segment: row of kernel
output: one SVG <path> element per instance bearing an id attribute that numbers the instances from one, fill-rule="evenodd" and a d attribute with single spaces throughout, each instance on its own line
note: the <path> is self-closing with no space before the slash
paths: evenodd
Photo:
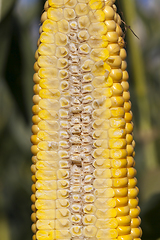
<path id="1" fill-rule="evenodd" d="M 93 174 L 94 178 L 93 185 L 95 189 L 93 199 L 95 202 L 96 209 L 95 216 L 95 220 L 93 217 L 93 221 L 95 221 L 95 227 L 92 227 L 92 231 L 90 237 L 104 238 L 107 237 L 112 238 L 116 238 L 117 236 L 116 226 L 114 225 L 114 221 L 109 221 L 110 217 L 112 220 L 116 215 L 114 207 L 115 207 L 114 203 L 111 199 L 115 196 L 113 190 L 111 187 L 111 174 L 110 163 L 107 167 L 107 158 L 109 158 L 109 154 L 111 153 L 108 148 L 108 119 L 111 118 L 111 111 L 107 108 L 111 107 L 111 103 L 109 98 L 111 97 L 113 91 L 109 88 L 112 84 L 112 81 L 107 80 L 110 69 L 109 65 L 105 61 L 108 56 L 108 52 L 105 48 L 99 49 L 94 48 L 92 51 L 91 58 L 95 61 L 94 65 L 92 69 L 92 73 L 94 77 L 93 82 L 94 89 L 92 95 L 94 99 L 93 106 L 95 110 L 94 110 L 92 114 L 93 122 L 92 128 L 96 129 L 93 133 L 93 139 L 96 139 L 98 136 L 98 140 L 94 140 L 93 145 L 94 149 L 92 154 L 94 158 L 94 165 L 95 169 Z M 102 40 L 102 44 L 108 44 L 107 39 L 103 39 L 101 35 L 108 35 L 107 30 L 106 24 L 104 22 L 105 18 L 105 14 L 99 16 L 104 17 L 103 22 L 99 22 L 91 25 L 92 35 L 98 35 L 99 39 Z M 90 7 L 99 6 L 94 4 Z M 98 32 L 96 29 L 97 26 Z"/>
<path id="2" fill-rule="evenodd" d="M 92 53 L 91 49 L 88 44 L 87 38 L 83 48 L 84 49 L 82 55 L 81 60 L 82 58 L 81 73 L 83 74 L 83 78 L 81 81 L 81 86 L 82 99 L 84 99 L 83 104 L 83 110 L 81 114 L 82 127 L 81 132 L 81 137 L 82 155 L 81 153 L 82 159 L 83 184 L 82 191 L 83 189 L 83 197 L 82 202 L 84 206 L 83 213 L 83 237 L 95 237 L 95 228 L 94 224 L 95 222 L 95 218 L 92 212 L 94 208 L 94 200 L 93 193 L 94 189 L 93 182 L 93 177 L 92 154 L 91 156 L 92 146 L 91 132 L 92 114 L 93 110 L 92 105 L 93 98 L 92 97 L 92 88 L 93 90 L 92 84 L 93 76 L 91 73 L 93 62 L 90 58 Z M 83 20 L 82 23 L 83 28 L 88 28 L 88 32 L 90 35 L 91 31 L 90 25 L 91 27 L 93 21 L 87 17 L 89 16 L 85 16 L 80 20 Z"/>
<path id="3" fill-rule="evenodd" d="M 71 190 L 70 192 L 71 187 L 71 183 L 70 180 L 72 176 L 71 174 L 71 170 L 70 151 L 72 144 L 70 140 L 70 131 L 69 133 L 71 118 L 71 114 L 70 110 L 71 106 L 71 98 L 69 78 L 69 52 L 70 48 L 67 44 L 64 48 L 60 47 L 58 52 L 59 70 L 58 76 L 60 83 L 60 88 L 61 96 L 62 96 L 59 101 L 61 106 L 61 111 L 59 112 L 60 128 L 59 134 L 60 138 L 61 151 L 58 151 L 60 157 L 63 162 L 65 163 L 64 166 L 65 169 L 63 181 L 63 195 L 58 199 L 60 199 L 66 202 L 65 203 L 62 207 L 60 205 L 58 209 L 57 209 L 60 213 L 60 221 L 63 223 L 57 228 L 56 229 L 55 234 L 55 238 L 61 239 L 66 238 L 70 238 L 71 236 L 70 230 L 72 225 L 71 218 L 71 211 L 70 207 L 71 205 L 70 198 Z M 68 31 L 64 31 L 68 29 L 69 29 L 69 23 L 63 19 L 61 22 L 61 28 L 63 28 L 63 37 L 64 39 L 68 39 L 68 43 L 70 43 L 67 34 Z"/>
<path id="4" fill-rule="evenodd" d="M 72 23 L 72 37 L 70 37 L 70 52 L 69 57 L 71 66 L 69 69 L 69 81 L 72 86 L 70 89 L 71 97 L 70 101 L 71 105 L 70 108 L 71 116 L 70 120 L 71 124 L 70 135 L 70 140 L 71 144 L 70 153 L 71 168 L 70 171 L 71 175 L 70 182 L 70 210 L 72 227 L 70 231 L 72 238 L 82 236 L 82 201 L 81 197 L 82 191 L 82 179 L 83 173 L 81 168 L 82 164 L 80 155 L 81 143 L 81 137 L 80 139 L 81 131 L 81 123 L 80 114 L 82 110 L 83 106 L 81 103 L 81 79 L 82 77 L 79 70 L 79 65 L 81 61 L 80 57 L 78 55 L 78 45 L 77 47 L 78 40 L 77 36 L 78 28 L 77 20 Z"/>
<path id="5" fill-rule="evenodd" d="M 141 230 L 139 226 L 141 221 L 139 217 L 140 210 L 138 206 L 138 197 L 137 199 L 138 192 L 138 188 L 136 187 L 137 181 L 135 177 L 136 173 L 136 171 L 134 168 L 135 162 L 133 158 L 135 154 L 134 150 L 134 146 L 135 144 L 133 139 L 133 135 L 132 133 L 133 129 L 132 116 L 130 99 L 129 90 L 128 78 L 128 74 L 126 70 L 127 65 L 125 60 L 126 56 L 126 52 L 122 44 L 121 48 L 120 53 L 122 60 L 122 68 L 123 74 L 122 83 L 121 83 L 124 90 L 125 110 L 126 131 L 127 133 L 126 137 L 127 145 L 127 159 L 128 165 L 127 163 L 128 171 L 128 189 L 129 205 L 130 209 L 131 225 L 131 234 L 134 240 L 135 239 L 140 239 L 141 235 Z"/>
<path id="6" fill-rule="evenodd" d="M 121 67 L 122 65 L 122 60 L 120 55 L 119 36 L 119 32 L 121 32 L 120 25 L 120 19 L 119 15 L 115 13 L 116 14 L 112 14 L 112 18 L 105 22 L 110 30 L 110 35 L 116 39 L 111 42 L 108 46 L 108 51 L 109 49 L 110 56 L 107 60 L 109 64 L 113 70 L 110 74 L 113 80 L 113 85 L 112 87 L 113 91 L 113 95 L 115 98 L 115 102 L 118 113 L 122 110 L 120 109 L 125 107 L 124 106 L 123 89 L 121 85 L 122 75 Z M 116 195 L 117 217 L 118 225 L 117 230 L 118 238 L 123 238 L 132 239 L 130 234 L 131 232 L 130 222 L 131 220 L 129 215 L 128 196 L 127 176 L 127 162 L 125 161 L 125 165 L 121 169 L 117 164 L 116 169 L 119 173 L 112 178 L 118 179 L 119 176 L 119 185 L 118 189 L 116 184 L 114 187 L 114 191 Z M 126 132 L 123 137 L 124 138 L 117 139 L 113 137 L 113 141 L 110 147 L 116 150 L 117 148 L 121 151 L 125 151 L 124 159 L 119 160 L 122 161 L 126 160 L 127 155 L 126 146 L 127 143 L 125 139 Z M 121 116 L 117 116 L 119 124 L 121 131 L 125 131 L 123 123 L 125 123 L 124 114 L 124 108 Z M 111 13 L 116 9 L 107 7 L 107 11 Z M 116 115 L 114 119 L 116 121 Z M 114 15 L 114 19 L 113 20 L 113 15 Z M 116 183 L 117 185 L 117 180 Z"/>
<path id="7" fill-rule="evenodd" d="M 39 94 L 42 99 L 40 102 L 41 111 L 38 113 L 41 120 L 39 123 L 40 130 L 38 135 L 41 137 L 41 141 L 38 145 L 38 147 L 41 151 L 37 153 L 38 161 L 36 176 L 37 179 L 36 184 L 37 189 L 36 194 L 37 199 L 35 203 L 37 211 L 36 212 L 36 217 L 38 220 L 36 224 L 38 230 L 36 234 L 37 239 L 42 239 L 45 233 L 46 237 L 51 228 L 52 233 L 54 219 L 57 218 L 58 211 L 55 211 L 55 201 L 58 197 L 60 199 L 66 196 L 66 191 L 63 189 L 66 185 L 67 181 L 62 179 L 66 178 L 67 170 L 60 168 L 65 165 L 61 160 L 58 163 L 59 157 L 56 152 L 59 147 L 57 143 L 59 139 L 58 133 L 59 125 L 56 120 L 58 119 L 57 112 L 60 108 L 58 101 L 60 94 L 59 89 L 59 84 L 56 78 L 57 74 L 56 68 L 54 68 L 57 60 L 53 55 L 54 53 L 54 46 L 50 40 L 50 36 L 46 30 L 40 38 L 39 46 L 37 55 L 39 55 L 35 67 L 38 72 L 38 77 L 40 77 L 39 84 L 41 88 Z M 52 156 L 55 156 L 54 161 L 52 160 Z M 49 50 L 52 48 L 53 52 Z M 44 34 L 45 38 L 42 38 Z M 47 222 L 46 220 L 51 220 Z M 59 179 L 57 182 L 57 178 Z"/>
<path id="8" fill-rule="evenodd" d="M 33 97 L 33 103 L 35 104 L 32 109 L 34 116 L 32 117 L 32 121 L 34 125 L 32 127 L 32 131 L 33 135 L 31 137 L 31 142 L 34 144 L 32 148 L 32 151 L 34 155 L 32 158 L 32 161 L 33 163 L 31 167 L 31 170 L 33 174 L 32 177 L 32 181 L 35 183 L 32 185 L 32 189 L 33 195 L 32 193 L 31 199 L 33 203 L 31 207 L 33 212 L 31 216 L 31 220 L 35 223 L 33 224 L 32 225 L 32 229 L 33 233 L 36 233 L 37 229 L 36 222 L 37 222 L 37 218 L 36 213 L 37 209 L 35 203 L 37 199 L 36 196 L 36 184 L 35 186 L 36 180 L 36 170 L 37 172 L 36 164 L 38 161 L 36 154 L 38 149 L 37 146 L 37 144 L 41 141 L 39 137 L 38 138 L 38 133 L 40 130 L 38 126 L 38 124 L 41 120 L 38 115 L 39 111 L 41 110 L 39 107 L 39 102 L 41 101 L 41 97 L 39 96 L 39 92 L 41 89 L 40 85 L 39 84 L 40 78 L 38 75 L 39 66 L 35 63 L 34 67 L 35 73 L 33 79 L 35 83 L 34 87 L 33 89 L 35 94 Z M 36 53 L 35 55 L 36 61 L 38 58 L 38 53 Z M 36 238 L 34 234 L 33 236 L 33 240 Z"/>

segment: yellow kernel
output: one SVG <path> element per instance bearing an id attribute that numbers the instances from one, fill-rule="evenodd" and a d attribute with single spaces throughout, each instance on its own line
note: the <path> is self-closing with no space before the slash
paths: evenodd
<path id="1" fill-rule="evenodd" d="M 141 228 L 131 228 L 131 234 L 133 238 L 140 238 L 142 234 Z"/>
<path id="2" fill-rule="evenodd" d="M 118 224 L 116 219 L 112 218 L 110 219 L 97 219 L 95 226 L 98 228 L 107 229 L 107 228 L 114 229 L 118 227 Z"/>
<path id="3" fill-rule="evenodd" d="M 89 34 L 93 36 L 98 35 L 103 35 L 107 33 L 107 25 L 106 27 L 105 23 L 101 22 L 97 22 L 95 23 L 91 23 L 88 29 Z M 108 38 L 107 39 L 108 41 Z"/>
<path id="4" fill-rule="evenodd" d="M 120 57 L 123 59 L 121 60 L 125 60 L 127 56 L 126 50 L 123 48 L 121 48 L 120 51 Z"/>
<path id="5" fill-rule="evenodd" d="M 132 218 L 131 221 L 131 226 L 132 228 L 136 228 L 139 227 L 140 223 L 141 225 L 141 220 L 138 216 L 137 218 Z"/>
<path id="6" fill-rule="evenodd" d="M 37 144 L 41 141 L 40 140 L 37 136 L 38 135 L 32 135 L 31 137 L 31 141 L 33 144 Z"/>
<path id="7" fill-rule="evenodd" d="M 122 22 L 121 18 L 119 14 L 117 14 L 117 24 L 120 26 Z"/>
<path id="8" fill-rule="evenodd" d="M 107 29 L 110 33 L 111 32 L 116 30 L 116 24 L 114 20 L 107 20 L 106 22 L 105 20 L 106 27 L 107 25 Z"/>
<path id="9" fill-rule="evenodd" d="M 64 46 L 68 43 L 68 39 L 66 35 L 67 34 L 60 33 L 56 33 L 55 36 L 55 42 L 57 46 Z"/>
<path id="10" fill-rule="evenodd" d="M 54 43 L 54 35 L 52 33 L 48 32 L 42 32 L 40 36 L 40 41 L 43 43 Z"/>
<path id="11" fill-rule="evenodd" d="M 111 169 L 112 177 L 117 178 L 122 178 L 127 176 L 127 169 L 126 168 L 122 168 L 118 169 L 115 168 Z"/>
<path id="12" fill-rule="evenodd" d="M 31 206 L 31 210 L 34 212 L 36 212 L 36 209 L 35 204 L 32 204 Z"/>
<path id="13" fill-rule="evenodd" d="M 128 72 L 127 71 L 123 71 L 123 79 L 122 77 L 123 81 L 127 81 L 129 77 Z"/>
<path id="14" fill-rule="evenodd" d="M 126 123 L 126 128 L 125 126 L 126 131 L 128 134 L 133 132 L 133 123 Z"/>
<path id="15" fill-rule="evenodd" d="M 49 4 L 47 0 L 44 5 L 44 9 L 47 10 L 49 8 Z"/>
<path id="16" fill-rule="evenodd" d="M 117 12 L 117 8 L 115 4 L 113 4 L 112 7 L 113 8 L 115 12 Z"/>
<path id="17" fill-rule="evenodd" d="M 87 4 L 82 3 L 78 3 L 75 8 L 75 9 L 77 16 L 81 16 L 89 14 L 88 13 L 88 8 Z"/>
<path id="18" fill-rule="evenodd" d="M 139 216 L 140 212 L 140 208 L 138 206 L 135 208 L 130 209 L 130 214 L 131 218 L 135 218 Z"/>
<path id="19" fill-rule="evenodd" d="M 47 12 L 46 11 L 42 13 L 44 14 L 41 15 L 41 23 L 43 23 L 46 19 L 47 21 L 48 15 L 47 17 Z"/>
<path id="20" fill-rule="evenodd" d="M 36 155 L 39 151 L 39 147 L 38 149 L 37 145 L 32 145 L 31 147 L 31 151 L 33 155 Z"/>
<path id="21" fill-rule="evenodd" d="M 124 91 L 123 94 L 124 101 L 129 101 L 130 99 L 130 95 L 129 91 Z"/>
<path id="22" fill-rule="evenodd" d="M 128 197 L 131 198 L 136 198 L 139 192 L 139 190 L 136 186 L 135 188 L 129 188 L 128 191 Z"/>
<path id="23" fill-rule="evenodd" d="M 50 91 L 46 89 L 42 89 L 39 94 L 41 98 L 55 99 L 59 99 L 60 97 L 60 91 L 56 89 L 50 89 Z"/>
<path id="24" fill-rule="evenodd" d="M 122 159 L 126 157 L 127 153 L 128 152 L 124 149 L 111 149 L 110 152 L 110 157 L 114 159 Z"/>
<path id="25" fill-rule="evenodd" d="M 103 2 L 102 0 L 90 0 L 89 3 L 90 8 L 94 10 L 101 9 L 102 8 L 104 3 Z"/>
<path id="26" fill-rule="evenodd" d="M 122 75 L 123 73 L 121 69 L 112 69 L 110 73 L 110 77 L 112 78 L 114 82 L 120 82 L 122 79 Z"/>
<path id="27" fill-rule="evenodd" d="M 76 19 L 75 18 L 76 15 L 74 10 L 70 8 L 65 8 L 64 11 L 64 18 L 69 21 L 70 20 Z"/>
<path id="28" fill-rule="evenodd" d="M 32 185 L 31 189 L 34 194 L 36 192 L 36 188 L 35 184 L 32 184 Z"/>
<path id="29" fill-rule="evenodd" d="M 113 8 L 109 6 L 105 6 L 104 8 L 105 18 L 107 20 L 113 20 L 114 18 L 115 12 Z"/>
<path id="30" fill-rule="evenodd" d="M 33 90 L 35 94 L 39 94 L 39 92 L 41 89 L 41 88 L 39 84 L 35 84 L 33 88 Z"/>
<path id="31" fill-rule="evenodd" d="M 37 165 L 33 164 L 31 166 L 31 171 L 34 175 L 36 171 L 36 166 Z"/>
<path id="32" fill-rule="evenodd" d="M 122 178 L 112 179 L 112 187 L 118 188 L 122 187 L 126 187 L 128 185 L 128 181 L 127 177 Z"/>
<path id="33" fill-rule="evenodd" d="M 33 80 L 35 84 L 38 84 L 41 78 L 39 77 L 38 73 L 35 73 L 33 76 Z"/>
<path id="34" fill-rule="evenodd" d="M 123 129 L 110 128 L 108 131 L 109 138 L 124 138 L 126 134 L 126 131 Z"/>
<path id="35" fill-rule="evenodd" d="M 38 160 L 36 156 L 32 156 L 32 161 L 35 165 Z"/>
<path id="36" fill-rule="evenodd" d="M 92 50 L 90 54 L 91 59 L 95 60 L 93 61 L 98 61 L 103 60 L 104 61 L 109 57 L 109 53 L 107 49 L 103 48 L 97 48 L 96 50 L 96 48 Z"/>
<path id="37" fill-rule="evenodd" d="M 37 124 L 42 120 L 37 116 L 39 115 L 34 115 L 32 118 L 32 119 L 33 124 Z"/>
<path id="38" fill-rule="evenodd" d="M 129 83 L 126 81 L 122 81 L 121 84 L 124 90 L 124 91 L 128 91 L 129 87 Z"/>
<path id="39" fill-rule="evenodd" d="M 134 149 L 132 145 L 127 145 L 127 152 L 129 156 L 132 155 L 133 155 Z"/>
<path id="40" fill-rule="evenodd" d="M 32 175 L 31 180 L 35 183 L 36 182 L 36 178 L 35 175 Z"/>
<path id="41" fill-rule="evenodd" d="M 124 197 L 126 197 L 128 192 L 128 188 L 126 187 L 127 188 L 122 187 L 124 188 L 114 188 L 115 197 L 119 198 Z"/>
<path id="42" fill-rule="evenodd" d="M 36 200 L 36 198 L 35 194 L 32 194 L 31 196 L 31 200 L 34 204 Z"/>
<path id="43" fill-rule="evenodd" d="M 38 48 L 41 42 L 39 38 L 37 42 L 37 46 Z"/>
<path id="44" fill-rule="evenodd" d="M 98 238 L 102 239 L 107 237 L 109 239 L 113 239 L 117 237 L 118 235 L 118 233 L 116 229 L 99 229 L 97 232 L 97 236 L 96 234 L 97 238 Z"/>
<path id="45" fill-rule="evenodd" d="M 48 16 L 48 18 L 54 21 L 60 21 L 63 17 L 63 9 L 61 8 L 49 8 L 47 12 Z"/>
<path id="46" fill-rule="evenodd" d="M 128 235 L 118 236 L 117 240 L 133 240 L 133 238 L 131 234 Z"/>
<path id="47" fill-rule="evenodd" d="M 56 78 L 53 78 L 49 79 L 41 79 L 39 84 L 42 89 L 50 89 L 52 92 L 52 89 L 57 89 L 59 87 L 59 83 L 57 79 Z M 47 74 L 52 76 L 52 71 L 48 71 L 48 74 L 47 72 L 44 74 Z M 43 98 L 40 102 L 41 103 L 45 101 L 44 100 Z M 46 91 L 44 90 L 40 91 L 44 93 Z M 39 104 L 39 105 L 40 106 L 42 104 Z M 53 101 L 51 100 L 50 100 L 48 101 Z M 54 71 L 53 72 L 54 74 Z"/>
<path id="48" fill-rule="evenodd" d="M 124 216 L 129 215 L 130 210 L 128 206 L 122 206 L 124 207 L 119 207 L 115 208 L 117 212 L 117 216 L 119 217 L 120 216 Z"/>
<path id="49" fill-rule="evenodd" d="M 34 95 L 32 100 L 33 100 L 34 105 L 35 104 L 38 104 L 41 99 L 39 96 L 40 95 Z"/>
<path id="50" fill-rule="evenodd" d="M 88 16 L 81 16 L 80 18 L 79 16 L 78 22 L 79 28 L 83 28 L 81 29 L 85 28 L 88 28 L 90 24 L 90 22 Z"/>
<path id="51" fill-rule="evenodd" d="M 133 157 L 131 156 L 127 156 L 127 167 L 130 167 L 134 166 L 135 163 Z"/>
<path id="52" fill-rule="evenodd" d="M 111 87 L 113 94 L 114 95 L 118 95 L 119 96 L 123 94 L 123 89 L 120 83 L 113 83 L 112 87 Z"/>
<path id="53" fill-rule="evenodd" d="M 113 6 L 113 5 L 115 2 L 115 0 L 107 0 L 105 3 L 106 6 Z"/>
<path id="54" fill-rule="evenodd" d="M 137 184 L 137 179 L 135 178 L 130 178 L 132 179 L 128 179 L 128 187 L 130 188 L 134 188 Z"/>
<path id="55" fill-rule="evenodd" d="M 111 56 L 107 58 L 106 62 L 107 62 L 110 67 L 111 65 L 111 67 L 116 69 L 121 67 L 122 61 L 120 56 Z"/>
<path id="56" fill-rule="evenodd" d="M 32 212 L 31 217 L 32 222 L 36 222 L 36 213 L 33 213 Z"/>
<path id="57" fill-rule="evenodd" d="M 130 234 L 131 230 L 131 227 L 129 226 L 118 226 L 117 230 L 118 232 L 119 237 L 121 235 L 123 235 Z"/>
<path id="58" fill-rule="evenodd" d="M 111 103 L 113 107 L 122 107 L 124 103 L 123 97 L 119 96 L 113 96 L 115 97 L 111 97 Z"/>
<path id="59" fill-rule="evenodd" d="M 39 131 L 40 130 L 37 125 L 33 125 L 32 128 L 32 132 L 33 134 L 37 134 Z"/>
<path id="60" fill-rule="evenodd" d="M 105 15 L 103 11 L 101 10 L 96 10 L 94 11 L 89 11 L 89 18 L 91 22 L 103 22 L 105 19 Z M 108 30 L 108 27 L 107 28 Z"/>
<path id="61" fill-rule="evenodd" d="M 46 240 L 50 240 L 54 239 L 54 234 L 55 236 L 54 231 L 55 230 L 38 230 L 36 234 L 36 238 L 37 240 L 41 240 L 45 239 Z"/>
<path id="62" fill-rule="evenodd" d="M 127 144 L 125 139 L 110 139 L 109 142 L 109 146 L 112 150 L 112 148 L 118 149 L 121 148 L 125 148 L 126 144 Z"/>
<path id="63" fill-rule="evenodd" d="M 34 105 L 32 108 L 33 115 L 34 113 L 35 115 L 39 113 L 40 110 L 41 112 L 41 108 L 37 105 Z"/>
<path id="64" fill-rule="evenodd" d="M 128 205 L 128 197 L 127 196 L 125 197 L 121 197 L 115 198 L 116 202 L 116 206 L 118 207 L 122 207 L 126 205 Z"/>
<path id="65" fill-rule="evenodd" d="M 49 19 L 47 19 L 42 25 L 42 30 L 45 32 L 49 32 L 54 35 L 54 32 L 55 34 L 58 30 L 57 23 L 56 22 Z"/>
<path id="66" fill-rule="evenodd" d="M 122 71 L 125 71 L 127 67 L 127 62 L 126 61 L 122 61 L 121 67 Z"/>
<path id="67" fill-rule="evenodd" d="M 62 7 L 63 3 L 64 5 L 64 0 L 59 0 L 58 2 L 55 0 L 48 0 L 49 5 L 56 8 L 61 7 Z"/>
<path id="68" fill-rule="evenodd" d="M 41 56 L 38 58 L 38 62 L 39 66 L 43 68 L 48 67 L 48 68 L 50 67 L 53 68 L 51 67 L 56 67 L 57 62 L 57 58 L 54 56 Z"/>
<path id="69" fill-rule="evenodd" d="M 123 216 L 119 217 L 116 218 L 118 222 L 119 225 L 122 226 L 130 225 L 131 221 L 131 218 L 128 214 L 127 216 Z"/>
<path id="70" fill-rule="evenodd" d="M 129 112 L 131 109 L 131 102 L 129 100 L 128 102 L 124 102 L 124 108 L 125 112 Z"/>
<path id="71" fill-rule="evenodd" d="M 37 72 L 38 72 L 39 68 L 40 68 L 37 62 L 35 62 L 34 67 L 34 71 Z"/>
<path id="72" fill-rule="evenodd" d="M 118 44 L 114 43 L 110 43 L 109 45 L 108 43 L 107 49 L 109 52 L 109 56 L 119 55 L 120 52 L 120 48 Z"/>
<path id="73" fill-rule="evenodd" d="M 131 167 L 129 168 L 128 169 L 128 173 L 127 174 L 128 178 L 134 178 L 137 172 L 135 168 Z"/>
<path id="74" fill-rule="evenodd" d="M 118 41 L 118 34 L 115 32 L 107 32 L 106 36 L 109 43 L 117 43 Z"/>
<path id="75" fill-rule="evenodd" d="M 137 198 L 133 199 L 129 199 L 128 201 L 128 204 L 130 208 L 136 208 L 138 205 L 139 199 Z"/>
<path id="76" fill-rule="evenodd" d="M 122 36 L 123 34 L 123 32 L 120 26 L 120 25 L 117 24 L 116 29 L 116 33 L 117 31 L 118 36 Z"/>
<path id="77" fill-rule="evenodd" d="M 68 21 L 67 21 L 64 19 L 61 20 L 57 22 L 59 23 L 57 23 L 59 31 L 63 33 L 68 33 L 69 31 L 69 25 Z"/>
<path id="78" fill-rule="evenodd" d="M 53 56 L 55 54 L 55 50 L 56 48 L 55 44 L 45 43 L 41 43 L 39 46 L 38 51 L 40 55 L 47 56 Z"/>
<path id="79" fill-rule="evenodd" d="M 126 138 L 127 144 L 132 144 L 133 139 L 133 135 L 131 134 L 126 134 Z"/>
<path id="80" fill-rule="evenodd" d="M 113 159 L 111 161 L 111 166 L 114 168 L 123 168 L 127 166 L 127 160 L 125 159 L 119 159 L 121 160 L 115 159 L 117 160 Z"/>

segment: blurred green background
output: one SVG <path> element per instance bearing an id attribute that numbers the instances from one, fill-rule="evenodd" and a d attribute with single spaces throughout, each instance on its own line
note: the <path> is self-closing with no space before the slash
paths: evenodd
<path id="1" fill-rule="evenodd" d="M 32 78 L 33 74 L 34 55 L 39 34 L 40 16 L 43 11 L 44 0 L 0 0 L 0 240 L 27 240 L 31 239 L 32 233 L 30 229 L 31 225 L 30 215 L 32 210 L 30 209 L 31 203 L 30 198 L 31 192 L 31 158 L 30 145 L 32 108 L 33 84 Z M 130 88 L 132 105 L 132 109 L 134 117 L 134 136 L 136 143 L 136 164 L 138 183 L 142 222 L 141 226 L 143 231 L 143 240 L 149 240 L 160 239 L 160 130 L 160 29 L 160 0 L 117 0 L 119 12 L 126 24 L 123 25 L 126 35 L 126 46 L 128 53 L 128 69 L 130 77 Z M 139 37 L 137 38 L 134 33 Z"/>

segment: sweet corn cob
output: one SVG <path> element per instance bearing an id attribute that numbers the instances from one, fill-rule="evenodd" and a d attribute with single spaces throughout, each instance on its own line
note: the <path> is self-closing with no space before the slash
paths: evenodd
<path id="1" fill-rule="evenodd" d="M 35 84 L 33 100 L 34 104 L 32 110 L 34 115 L 32 119 L 33 123 L 32 130 L 33 134 L 31 138 L 33 145 L 31 150 L 33 154 L 31 170 L 33 174 L 32 179 L 34 183 L 32 187 L 33 193 L 31 197 L 33 212 L 31 218 L 33 222 L 32 229 L 34 233 L 33 240 L 49 240 L 62 239 L 67 240 L 71 239 L 102 240 L 111 239 L 116 240 L 140 240 L 141 234 L 138 201 L 137 196 L 138 192 L 134 160 L 134 142 L 132 134 L 133 128 L 128 79 L 127 66 L 125 59 L 126 55 L 122 33 L 120 16 L 116 12 L 115 0 L 49 0 L 45 2 L 44 11 L 41 18 L 40 37 L 38 41 L 38 48 L 35 55 L 36 61 L 34 66 L 35 72 L 33 79 Z"/>

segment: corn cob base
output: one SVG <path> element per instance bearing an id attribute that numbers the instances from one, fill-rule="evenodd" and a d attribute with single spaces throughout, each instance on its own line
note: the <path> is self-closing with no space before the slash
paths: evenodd
<path id="1" fill-rule="evenodd" d="M 140 240 L 141 235 L 138 200 L 134 164 L 134 143 L 132 133 L 133 128 L 130 98 L 128 90 L 128 74 L 126 70 L 127 65 L 125 60 L 126 56 L 122 34 L 120 17 L 116 12 L 115 0 L 47 0 L 44 7 L 45 10 L 41 18 L 40 37 L 38 41 L 38 49 L 35 55 L 36 61 L 34 66 L 35 72 L 33 79 L 35 83 L 34 88 L 33 124 L 32 129 L 33 134 L 31 138 L 32 143 L 33 163 L 31 167 L 33 174 L 32 179 L 34 183 L 32 187 L 33 195 L 31 196 L 33 213 L 31 218 L 34 223 L 32 229 L 34 233 L 33 240 L 73 239 L 100 240 L 112 239 L 125 240 Z"/>

